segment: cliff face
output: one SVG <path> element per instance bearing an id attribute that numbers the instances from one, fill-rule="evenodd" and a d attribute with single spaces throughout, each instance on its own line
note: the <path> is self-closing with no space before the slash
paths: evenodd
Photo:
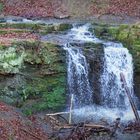
<path id="1" fill-rule="evenodd" d="M 40 111 L 46 109 L 55 109 L 60 108 L 64 105 L 65 101 L 66 79 L 66 70 L 65 57 L 65 53 L 60 46 L 45 42 L 40 39 L 39 34 L 46 34 L 53 31 L 55 32 L 64 30 L 70 26 L 65 24 L 49 25 L 25 24 L 12 24 L 2 23 L 0 27 L 1 29 L 0 35 L 2 39 L 0 43 L 0 100 L 13 105 L 22 109 L 23 112 L 27 114 L 32 114 L 33 112 Z"/>

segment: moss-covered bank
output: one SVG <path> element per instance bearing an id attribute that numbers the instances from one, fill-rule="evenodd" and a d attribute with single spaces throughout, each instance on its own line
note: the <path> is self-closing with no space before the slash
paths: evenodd
<path id="1" fill-rule="evenodd" d="M 43 110 L 49 109 L 53 110 L 60 109 L 65 106 L 66 74 L 65 57 L 65 53 L 61 47 L 50 43 L 39 41 L 41 40 L 41 36 L 50 33 L 55 32 L 55 33 L 68 30 L 73 26 L 71 24 L 59 23 L 53 24 L 37 23 L 33 22 L 29 23 L 7 23 L 3 22 L 5 23 L 0 23 L 0 37 L 1 35 L 0 44 L 0 100 L 20 108 L 27 114 L 31 114 L 31 113 Z"/>
<path id="2" fill-rule="evenodd" d="M 51 24 L 39 23 L 32 22 L 30 23 L 0 23 L 0 34 L 5 33 L 4 31 L 1 31 L 1 29 L 16 29 L 16 32 L 26 31 L 30 32 L 29 31 L 37 32 L 36 33 L 46 34 L 54 32 L 65 31 L 73 27 L 72 26 L 71 24 L 59 23 L 55 24 Z"/>
<path id="3" fill-rule="evenodd" d="M 13 43 L 11 47 L 3 46 L 0 47 L 0 99 L 8 103 L 21 108 L 26 114 L 30 114 L 33 112 L 48 109 L 57 109 L 63 107 L 65 102 L 66 75 L 65 60 L 65 53 L 59 46 L 48 43 L 38 42 L 40 41 L 29 42 L 25 41 L 27 42 L 23 42 Z"/>

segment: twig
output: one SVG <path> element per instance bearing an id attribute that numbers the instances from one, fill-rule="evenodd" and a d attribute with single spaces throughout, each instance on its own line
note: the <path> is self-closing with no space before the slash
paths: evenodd
<path id="1" fill-rule="evenodd" d="M 39 140 L 43 140 L 42 139 L 29 131 L 26 130 L 22 128 L 19 128 L 26 133 L 27 133 L 32 136 Z"/>
<path id="2" fill-rule="evenodd" d="M 54 116 L 58 115 L 69 114 L 71 112 L 56 112 L 58 113 L 46 114 L 48 116 Z"/>

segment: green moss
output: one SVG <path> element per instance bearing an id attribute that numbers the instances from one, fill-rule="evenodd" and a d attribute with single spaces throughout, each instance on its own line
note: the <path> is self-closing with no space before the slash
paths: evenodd
<path id="1" fill-rule="evenodd" d="M 23 112 L 28 115 L 29 115 L 35 112 L 49 109 L 53 110 L 62 109 L 60 108 L 64 107 L 66 99 L 65 89 L 66 87 L 66 80 L 65 75 L 59 74 L 59 75 L 47 77 L 42 79 L 39 79 L 35 81 L 32 81 L 32 84 L 31 82 L 29 87 L 29 85 L 27 86 L 28 88 L 24 90 L 28 91 L 25 93 L 27 94 L 26 96 L 24 95 L 26 98 L 25 102 L 29 100 L 31 98 L 36 98 L 37 100 L 37 101 L 30 104 L 31 105 L 26 105 L 22 107 Z"/>
<path id="2" fill-rule="evenodd" d="M 41 28 L 42 26 L 43 25 L 32 23 L 1 23 L 0 26 L 0 28 L 9 28 L 22 29 L 26 29 L 37 30 Z"/>
<path id="3" fill-rule="evenodd" d="M 114 37 L 116 37 L 117 33 L 118 35 L 119 29 L 118 31 L 119 27 L 110 27 L 111 28 L 108 28 L 107 32 L 108 30 L 109 34 L 114 34 Z"/>
<path id="4" fill-rule="evenodd" d="M 72 28 L 72 25 L 70 24 L 63 24 L 65 23 L 61 24 L 55 25 L 55 31 L 65 31 Z"/>
<path id="5" fill-rule="evenodd" d="M 126 24 L 121 24 L 119 27 L 120 32 L 121 30 L 125 30 L 125 29 L 129 28 L 130 25 Z"/>
<path id="6" fill-rule="evenodd" d="M 117 40 L 123 40 L 121 41 L 126 40 L 128 39 L 129 31 L 125 30 L 127 31 L 119 32 L 117 36 L 115 36 L 119 39 Z"/>
<path id="7" fill-rule="evenodd" d="M 0 97 L 4 102 L 5 98 L 9 104 L 16 105 L 16 106 L 21 108 L 26 114 L 30 114 L 34 112 L 49 109 L 59 109 L 64 106 L 65 101 L 66 75 L 65 59 L 64 58 L 65 56 L 62 51 L 61 48 L 56 45 L 48 43 L 44 43 L 36 41 L 30 42 L 26 41 L 24 42 L 17 42 L 13 43 L 11 47 L 7 47 L 1 46 L 0 53 L 0 59 L 2 62 L 1 64 L 3 72 L 8 73 L 14 73 L 14 76 L 10 78 L 12 79 L 7 79 L 0 87 Z M 27 103 L 31 101 L 33 101 L 32 100 L 36 101 L 29 104 Z M 7 84 L 7 80 L 8 80 L 8 86 Z"/>
<path id="8" fill-rule="evenodd" d="M 23 51 L 19 53 L 16 52 L 16 48 L 14 47 L 8 47 L 10 48 L 5 48 L 4 50 L 4 48 L 0 50 L 0 72 L 1 74 L 8 73 L 18 73 L 20 68 L 22 67 L 23 62 L 25 55 L 24 51 Z"/>

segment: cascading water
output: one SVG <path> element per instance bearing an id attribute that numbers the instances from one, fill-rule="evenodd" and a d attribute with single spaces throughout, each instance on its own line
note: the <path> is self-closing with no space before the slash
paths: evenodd
<path id="1" fill-rule="evenodd" d="M 103 101 L 102 101 L 104 106 L 110 107 L 113 108 L 121 108 L 128 109 L 130 105 L 124 89 L 122 86 L 122 82 L 120 77 L 120 73 L 123 73 L 126 79 L 128 87 L 133 90 L 133 68 L 132 57 L 129 53 L 127 49 L 123 47 L 121 43 L 105 43 L 104 54 L 105 59 L 104 62 L 104 69 L 103 73 L 101 77 L 102 83 L 101 87 L 102 89 Z"/>
<path id="2" fill-rule="evenodd" d="M 67 52 L 67 59 L 68 67 L 67 65 L 68 81 L 68 89 L 69 93 L 74 95 L 74 107 L 79 107 L 91 104 L 92 102 L 92 92 L 89 83 L 88 72 L 88 68 L 85 56 L 83 54 L 81 49 L 73 46 L 69 44 L 66 44 L 64 48 Z"/>
<path id="3" fill-rule="evenodd" d="M 66 50 L 67 54 L 67 62 L 68 64 L 67 69 L 68 77 L 67 75 L 68 81 L 68 89 L 69 95 L 74 95 L 74 108 L 78 108 L 83 106 L 90 105 L 93 103 L 93 99 L 92 97 L 93 93 L 91 89 L 89 81 L 88 66 L 85 56 L 83 54 L 82 49 L 76 46 L 76 43 L 75 46 L 70 44 L 71 43 L 68 43 L 64 45 L 64 49 Z M 84 25 L 84 26 L 75 27 L 71 29 L 67 36 L 70 38 L 70 42 L 76 41 L 85 42 L 92 42 L 93 38 L 92 34 L 88 31 L 88 25 Z M 94 38 L 95 40 L 97 39 L 95 38 Z"/>
<path id="4" fill-rule="evenodd" d="M 104 61 L 103 72 L 100 78 L 101 82 L 101 87 L 100 85 L 101 91 L 103 93 L 99 93 L 101 96 L 101 104 L 102 106 L 93 105 L 84 107 L 78 110 L 75 110 L 75 114 L 79 116 L 84 116 L 89 118 L 93 118 L 94 117 L 99 118 L 107 116 L 109 118 L 124 117 L 125 119 L 126 120 L 134 117 L 132 112 L 131 111 L 130 105 L 124 89 L 122 86 L 122 83 L 120 77 L 120 73 L 122 72 L 125 76 L 127 83 L 128 87 L 133 90 L 133 69 L 132 58 L 127 49 L 123 47 L 124 46 L 120 43 L 110 42 L 106 42 L 101 40 L 97 38 L 88 31 L 89 27 L 89 25 L 83 25 L 85 26 L 78 27 L 74 27 L 68 34 L 68 35 L 72 40 L 85 42 L 102 43 L 104 46 Z M 78 104 L 77 105 L 84 103 L 88 104 L 92 103 L 92 95 L 90 94 L 94 94 L 94 91 L 91 91 L 90 84 L 88 78 L 88 69 L 85 57 L 83 55 L 80 51 L 79 48 L 77 48 L 73 46 L 72 47 L 68 45 L 69 46 L 64 48 L 66 49 L 68 53 L 68 80 L 69 90 L 70 94 L 72 94 L 76 95 L 76 93 L 80 93 L 80 96 L 75 96 L 75 100 Z M 122 111 L 122 109 L 125 113 L 124 115 Z"/>

